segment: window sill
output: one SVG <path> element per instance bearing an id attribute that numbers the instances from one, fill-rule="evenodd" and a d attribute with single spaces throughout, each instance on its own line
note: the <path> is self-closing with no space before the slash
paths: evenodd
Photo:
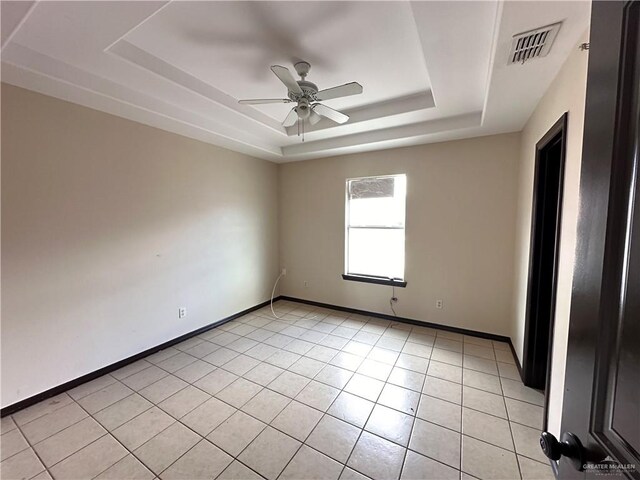
<path id="1" fill-rule="evenodd" d="M 383 285 L 405 288 L 408 282 L 399 280 L 395 280 L 379 277 L 375 277 L 356 275 L 346 274 L 342 274 L 342 277 L 344 280 Z"/>

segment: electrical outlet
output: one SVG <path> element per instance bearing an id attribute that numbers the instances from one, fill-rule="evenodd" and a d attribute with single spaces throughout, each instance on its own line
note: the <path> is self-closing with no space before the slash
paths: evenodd
<path id="1" fill-rule="evenodd" d="M 284 266 L 281 270 L 281 274 L 282 276 L 286 276 L 287 274 L 287 270 Z"/>
<path id="2" fill-rule="evenodd" d="M 441 309 L 443 308 L 443 300 L 439 299 L 440 300 L 436 300 L 436 308 Z"/>
<path id="3" fill-rule="evenodd" d="M 178 309 L 178 318 L 182 318 L 186 317 L 187 313 L 187 309 L 184 307 L 182 307 Z"/>
<path id="4" fill-rule="evenodd" d="M 308 281 L 304 280 L 306 281 L 303 281 L 303 284 L 306 289 L 308 286 Z"/>

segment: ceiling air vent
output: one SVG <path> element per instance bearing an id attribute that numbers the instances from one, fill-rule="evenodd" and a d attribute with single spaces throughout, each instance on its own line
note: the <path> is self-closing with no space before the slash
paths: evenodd
<path id="1" fill-rule="evenodd" d="M 554 24 L 532 30 L 515 35 L 513 37 L 508 64 L 523 63 L 534 58 L 543 57 L 548 54 L 560 28 L 562 21 Z"/>

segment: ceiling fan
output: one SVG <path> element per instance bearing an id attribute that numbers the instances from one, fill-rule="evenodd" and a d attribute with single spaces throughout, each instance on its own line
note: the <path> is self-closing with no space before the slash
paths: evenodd
<path id="1" fill-rule="evenodd" d="M 323 116 L 339 124 L 348 122 L 349 116 L 342 113 L 318 102 L 362 93 L 363 88 L 358 82 L 351 82 L 343 85 L 321 90 L 313 83 L 305 79 L 312 65 L 307 62 L 302 61 L 295 63 L 294 67 L 301 80 L 296 81 L 288 68 L 277 65 L 270 66 L 273 72 L 288 89 L 288 98 L 276 99 L 259 99 L 239 100 L 240 104 L 252 105 L 278 103 L 297 103 L 297 106 L 292 109 L 283 122 L 283 126 L 290 127 L 299 121 L 308 120 L 311 125 L 315 125 Z"/>

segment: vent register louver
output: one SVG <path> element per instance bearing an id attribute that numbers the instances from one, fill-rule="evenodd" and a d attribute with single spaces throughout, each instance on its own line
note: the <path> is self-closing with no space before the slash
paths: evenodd
<path id="1" fill-rule="evenodd" d="M 529 60 L 540 57 L 544 57 L 548 54 L 561 26 L 561 21 L 554 24 L 542 27 L 515 35 L 513 37 L 511 48 L 510 50 L 508 64 L 524 63 Z"/>

